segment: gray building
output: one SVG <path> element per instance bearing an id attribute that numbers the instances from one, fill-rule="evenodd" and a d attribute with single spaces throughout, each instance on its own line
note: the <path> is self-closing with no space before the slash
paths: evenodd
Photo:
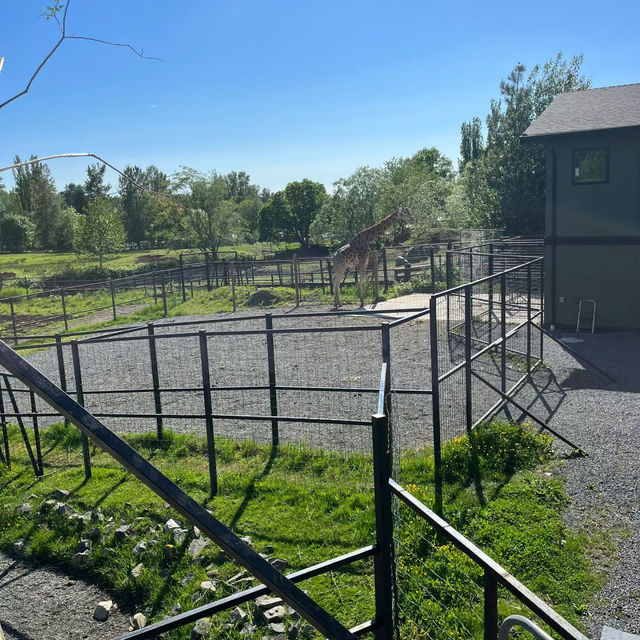
<path id="1" fill-rule="evenodd" d="M 523 143 L 544 143 L 546 152 L 545 281 L 545 325 L 561 328 L 576 327 L 579 300 L 595 300 L 597 304 L 596 329 L 640 329 L 640 83 L 560 94 L 521 137 Z M 591 303 L 583 303 L 584 326 L 591 321 Z"/>

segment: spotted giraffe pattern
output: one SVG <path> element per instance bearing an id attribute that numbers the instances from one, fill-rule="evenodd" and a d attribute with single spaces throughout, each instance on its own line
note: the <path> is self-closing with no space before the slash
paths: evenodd
<path id="1" fill-rule="evenodd" d="M 368 227 L 354 236 L 352 240 L 338 249 L 333 257 L 333 279 L 334 307 L 340 307 L 340 285 L 348 269 L 353 268 L 357 270 L 360 293 L 361 306 L 364 306 L 364 291 L 367 267 L 370 259 L 372 242 L 382 235 L 395 221 L 407 213 L 407 209 L 399 208 L 378 222 Z"/>

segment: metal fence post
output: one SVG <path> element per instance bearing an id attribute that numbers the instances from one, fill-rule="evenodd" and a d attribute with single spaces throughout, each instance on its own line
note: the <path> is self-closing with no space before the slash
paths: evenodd
<path id="1" fill-rule="evenodd" d="M 496 640 L 498 633 L 498 583 L 496 577 L 490 570 L 485 568 L 484 575 L 484 633 L 483 640 Z"/>
<path id="2" fill-rule="evenodd" d="M 432 296 L 430 300 L 430 311 L 429 315 L 430 325 L 430 348 L 431 370 L 432 400 L 433 441 L 434 449 L 434 485 L 435 497 L 434 510 L 441 516 L 443 503 L 442 492 L 443 488 L 442 477 L 441 444 L 441 426 L 439 380 L 438 339 L 437 302 L 438 297 Z"/>
<path id="3" fill-rule="evenodd" d="M 292 258 L 292 266 L 294 282 L 296 302 L 296 306 L 299 306 L 301 297 L 300 294 L 300 282 L 299 263 L 296 258 Z"/>
<path id="4" fill-rule="evenodd" d="M 471 431 L 473 423 L 472 416 L 472 381 L 471 342 L 472 320 L 472 286 L 466 286 L 464 290 L 465 299 L 464 302 L 464 311 L 465 315 L 464 322 L 465 331 L 464 342 L 465 372 L 465 413 L 466 427 L 467 433 Z"/>
<path id="5" fill-rule="evenodd" d="M 526 361 L 527 373 L 531 374 L 531 319 L 532 287 L 531 264 L 527 264 L 527 314 L 526 337 Z"/>
<path id="6" fill-rule="evenodd" d="M 2 429 L 2 433 L 4 449 L 5 465 L 6 463 L 7 468 L 11 469 L 11 462 L 9 444 L 7 428 L 7 424 L 5 415 L 5 410 L 1 379 L 0 377 L 0 425 Z"/>
<path id="7" fill-rule="evenodd" d="M 78 344 L 76 340 L 72 340 L 71 346 L 73 365 L 76 393 L 76 401 L 82 406 L 84 406 L 84 400 L 81 369 L 79 355 Z M 86 480 L 90 479 L 92 474 L 88 438 L 86 434 L 82 433 L 81 437 L 83 456 L 84 471 Z"/>
<path id="8" fill-rule="evenodd" d="M 211 384 L 206 330 L 201 330 L 199 334 L 200 350 L 202 370 L 203 393 L 207 443 L 207 447 L 209 462 L 210 491 L 212 496 L 216 496 L 218 489 L 217 471 L 212 411 Z"/>
<path id="9" fill-rule="evenodd" d="M 183 256 L 184 255 L 180 254 L 179 259 L 181 286 L 183 302 L 186 302 L 186 297 L 187 299 L 186 292 L 185 282 L 184 267 Z"/>
<path id="10" fill-rule="evenodd" d="M 209 264 L 209 260 L 208 253 L 205 252 L 205 267 L 206 281 L 207 291 L 211 291 L 212 287 L 211 284 L 211 280 Z M 217 268 L 216 270 L 216 277 L 217 275 Z"/>
<path id="11" fill-rule="evenodd" d="M 66 373 L 64 359 L 63 343 L 60 334 L 56 334 L 55 339 L 57 360 L 60 384 L 60 387 L 66 394 L 67 390 L 67 386 Z M 64 421 L 65 426 L 68 426 L 69 423 L 67 417 Z"/>
<path id="12" fill-rule="evenodd" d="M 383 268 L 384 290 L 385 295 L 388 291 L 388 273 L 387 256 L 386 247 L 382 247 L 382 262 Z"/>
<path id="13" fill-rule="evenodd" d="M 493 305 L 494 281 L 492 277 L 488 283 L 488 341 L 490 344 L 493 340 Z M 488 259 L 489 271 L 489 275 L 493 277 L 494 265 L 494 258 L 493 254 L 494 250 L 494 245 L 490 242 L 489 249 L 489 255 Z"/>
<path id="14" fill-rule="evenodd" d="M 436 276 L 435 263 L 434 248 L 430 246 L 430 252 L 429 259 L 430 263 L 431 279 L 431 292 L 434 293 L 436 292 Z"/>
<path id="15" fill-rule="evenodd" d="M 163 314 L 166 318 L 168 314 L 167 301 L 167 295 L 166 288 L 165 275 L 166 274 L 162 273 L 161 287 L 161 291 L 163 306 Z"/>
<path id="16" fill-rule="evenodd" d="M 388 415 L 382 414 L 375 414 L 372 419 L 373 461 L 376 531 L 376 552 L 374 558 L 375 601 L 375 618 L 378 625 L 375 632 L 376 640 L 392 640 L 394 636 L 394 558 L 392 497 L 389 485 L 392 468 L 392 456 Z"/>
<path id="17" fill-rule="evenodd" d="M 116 304 L 114 287 L 113 285 L 113 281 L 109 280 L 110 289 L 112 306 L 114 321 L 117 317 Z"/>
<path id="18" fill-rule="evenodd" d="M 330 260 L 327 259 L 327 268 L 329 283 L 330 293 L 333 294 L 334 292 L 334 286 L 332 270 L 332 266 Z"/>
<path id="19" fill-rule="evenodd" d="M 68 331 L 69 327 L 68 328 L 68 323 L 66 307 L 66 302 L 64 289 L 61 289 L 61 299 L 63 315 L 63 320 L 65 328 L 65 331 Z"/>
<path id="20" fill-rule="evenodd" d="M 374 303 L 378 302 L 379 296 L 379 284 L 378 261 L 378 253 L 375 249 L 371 254 L 372 268 L 373 290 Z"/>
<path id="21" fill-rule="evenodd" d="M 265 323 L 267 331 L 266 336 L 268 359 L 268 373 L 270 397 L 270 409 L 272 418 L 272 446 L 275 447 L 279 445 L 279 424 L 277 419 L 278 411 L 276 380 L 275 355 L 274 340 L 272 331 L 273 327 L 273 319 L 271 313 L 265 313 Z"/>
<path id="22" fill-rule="evenodd" d="M 500 278 L 501 317 L 501 341 L 500 345 L 501 349 L 501 391 L 506 394 L 506 277 L 503 272 Z"/>
<path id="23" fill-rule="evenodd" d="M 163 428 L 162 407 L 160 389 L 158 364 L 157 359 L 156 341 L 154 331 L 154 326 L 151 321 L 147 326 L 149 338 L 149 347 L 151 366 L 152 382 L 155 410 L 156 415 L 157 433 L 158 440 L 163 439 Z"/>
<path id="24" fill-rule="evenodd" d="M 324 271 L 323 266 L 322 259 L 320 259 L 319 262 L 321 280 L 322 292 L 324 295 L 325 291 L 325 286 Z"/>
<path id="25" fill-rule="evenodd" d="M 14 307 L 14 303 L 12 300 L 10 303 L 10 312 L 11 316 L 12 326 L 14 337 L 14 342 L 16 345 L 18 344 L 17 329 L 15 312 Z"/>
<path id="26" fill-rule="evenodd" d="M 541 331 L 544 324 L 545 315 L 544 317 L 544 299 L 545 269 L 545 265 L 544 261 L 539 263 L 540 267 L 540 281 L 539 285 L 540 303 L 540 308 L 541 314 L 539 315 L 540 329 L 540 344 L 539 357 L 541 362 L 543 361 L 544 351 L 544 333 Z"/>
<path id="27" fill-rule="evenodd" d="M 44 474 L 42 454 L 40 439 L 39 426 L 37 415 L 37 407 L 35 393 L 31 390 L 29 390 L 30 402 L 30 406 L 32 414 L 32 425 L 34 436 L 34 441 L 36 453 L 36 459 L 39 470 L 39 476 L 43 476 Z"/>
<path id="28" fill-rule="evenodd" d="M 234 313 L 237 309 L 236 296 L 235 271 L 235 266 L 233 263 L 229 263 L 228 268 L 229 266 L 229 273 L 231 285 L 232 293 L 232 306 Z"/>
<path id="29" fill-rule="evenodd" d="M 156 276 L 157 275 L 153 274 L 152 279 L 153 287 L 153 291 L 154 305 L 157 305 L 158 302 L 157 297 L 157 287 Z"/>

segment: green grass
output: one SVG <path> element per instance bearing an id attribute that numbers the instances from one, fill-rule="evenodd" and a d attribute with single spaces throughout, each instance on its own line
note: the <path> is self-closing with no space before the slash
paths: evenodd
<path id="1" fill-rule="evenodd" d="M 99 535 L 83 572 L 110 590 L 121 605 L 144 612 L 152 621 L 165 617 L 178 602 L 184 611 L 250 585 L 228 583 L 240 570 L 211 544 L 203 554 L 203 562 L 194 564 L 185 552 L 194 531 L 190 528 L 186 541 L 165 555 L 165 546 L 174 542 L 161 526 L 171 517 L 184 522 L 154 494 L 102 452 L 93 451 L 93 478 L 84 482 L 77 431 L 60 425 L 44 430 L 45 478 L 35 481 L 16 429 L 11 429 L 13 468 L 0 470 L 0 547 L 10 551 L 15 540 L 25 539 L 27 561 L 54 566 L 77 576 L 70 563 L 78 542 L 93 527 Z M 240 535 L 249 535 L 257 550 L 287 560 L 290 570 L 300 569 L 375 541 L 371 458 L 362 454 L 342 455 L 283 445 L 274 456 L 269 447 L 218 439 L 219 496 L 209 498 L 206 446 L 202 439 L 167 432 L 165 440 L 158 444 L 154 434 L 128 436 L 127 441 L 194 498 Z M 445 517 L 538 593 L 547 598 L 573 623 L 580 625 L 599 580 L 590 568 L 588 554 L 594 539 L 568 531 L 561 518 L 568 499 L 560 481 L 541 473 L 550 457 L 550 439 L 513 425 L 506 424 L 480 427 L 471 440 L 464 437 L 447 444 L 442 452 L 447 476 L 444 489 Z M 479 579 L 478 571 L 412 515 L 401 512 L 407 523 L 396 532 L 399 570 L 403 589 L 418 596 L 401 602 L 401 613 L 413 622 L 403 621 L 402 637 L 434 637 L 432 624 L 444 625 L 453 638 L 462 637 L 458 622 L 469 618 L 470 605 L 480 612 L 482 605 L 468 577 Z M 374 615 L 372 561 L 362 561 L 347 568 L 304 582 L 302 587 L 346 625 L 358 624 Z M 432 504 L 433 459 L 428 449 L 405 454 L 401 460 L 400 480 L 425 503 Z M 54 512 L 45 502 L 56 488 L 71 491 L 68 504 L 79 513 L 103 513 L 104 522 L 82 523 Z M 217 593 L 205 596 L 199 587 L 208 567 L 216 573 Z M 123 523 L 133 525 L 133 535 L 118 545 L 113 531 Z M 501 614 L 517 610 L 513 598 L 501 598 Z M 16 507 L 27 500 L 35 509 L 28 515 L 16 515 Z M 137 557 L 131 552 L 138 541 L 147 540 L 149 549 Z M 229 614 L 213 618 L 215 638 Z M 135 580 L 129 573 L 138 562 L 145 563 L 141 576 Z M 437 606 L 428 593 L 436 589 L 445 607 Z M 189 638 L 189 628 L 174 632 L 170 637 Z M 267 631 L 261 626 L 254 635 L 258 639 Z M 462 592 L 464 607 L 455 597 Z"/>
<path id="2" fill-rule="evenodd" d="M 16 254 L 0 254 L 0 272 L 15 272 L 19 277 L 28 276 L 49 276 L 71 269 L 78 271 L 91 268 L 95 268 L 99 265 L 98 261 L 72 253 L 30 253 Z M 144 256 L 157 255 L 177 258 L 181 253 L 194 252 L 194 249 L 155 249 L 151 250 L 122 252 L 111 255 L 104 260 L 104 268 L 126 271 L 143 264 L 138 259 Z M 267 243 L 258 243 L 220 247 L 221 251 L 236 251 L 240 254 L 258 257 L 262 257 L 262 251 L 285 249 L 294 245 Z"/>

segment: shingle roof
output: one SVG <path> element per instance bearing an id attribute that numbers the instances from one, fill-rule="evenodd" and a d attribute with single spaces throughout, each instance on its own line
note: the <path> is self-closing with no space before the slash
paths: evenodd
<path id="1" fill-rule="evenodd" d="M 522 139 L 570 133 L 622 128 L 640 126 L 640 83 L 593 89 L 560 94 L 551 104 L 527 129 L 522 136 Z"/>

